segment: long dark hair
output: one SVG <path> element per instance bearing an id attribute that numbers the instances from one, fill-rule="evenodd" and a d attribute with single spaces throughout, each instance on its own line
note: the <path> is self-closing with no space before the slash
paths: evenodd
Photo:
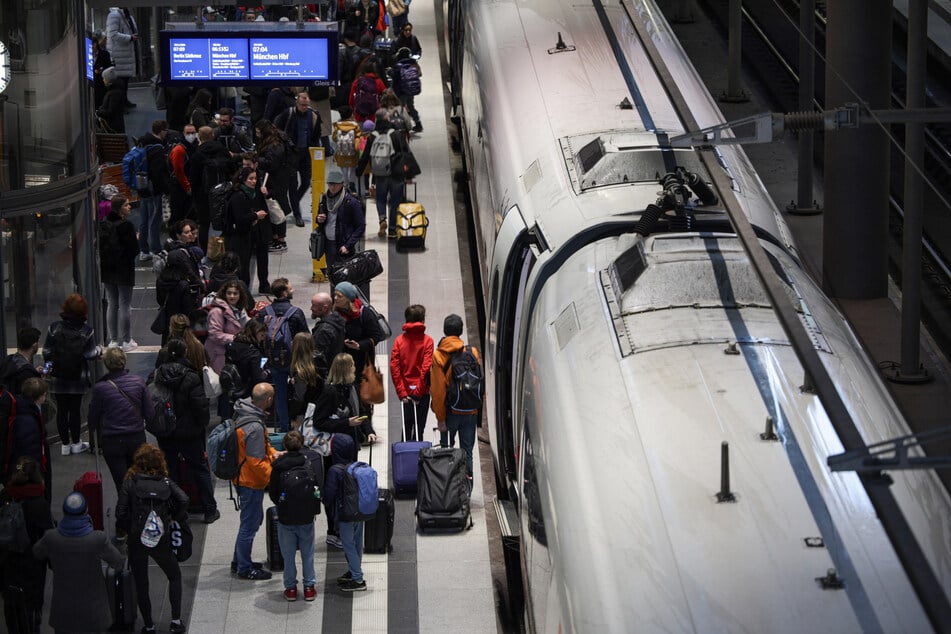
<path id="1" fill-rule="evenodd" d="M 240 331 L 236 334 L 234 340 L 250 344 L 258 348 L 258 343 L 257 338 L 259 334 L 266 333 L 266 328 L 264 324 L 254 319 L 251 319 L 244 325 Z"/>

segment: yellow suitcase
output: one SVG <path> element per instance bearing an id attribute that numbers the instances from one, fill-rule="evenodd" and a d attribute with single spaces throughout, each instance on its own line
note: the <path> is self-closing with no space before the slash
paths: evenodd
<path id="1" fill-rule="evenodd" d="M 423 205 L 417 202 L 404 202 L 398 206 L 396 221 L 396 248 L 424 248 L 426 235 L 429 222 Z"/>

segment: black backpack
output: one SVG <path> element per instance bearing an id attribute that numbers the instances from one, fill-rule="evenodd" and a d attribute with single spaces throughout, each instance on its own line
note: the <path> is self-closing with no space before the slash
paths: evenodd
<path id="1" fill-rule="evenodd" d="M 148 387 L 148 393 L 151 400 L 153 410 L 150 418 L 146 420 L 146 429 L 159 439 L 170 436 L 175 432 L 177 425 L 177 416 L 174 410 L 174 401 L 175 395 L 171 387 L 153 381 Z"/>
<path id="2" fill-rule="evenodd" d="M 309 462 L 305 460 L 303 465 L 294 467 L 281 474 L 281 492 L 277 506 L 279 519 L 283 512 L 310 509 L 316 514 L 319 510 L 319 499 L 314 497 L 315 491 L 316 477 Z"/>
<path id="3" fill-rule="evenodd" d="M 71 380 L 77 380 L 81 378 L 86 363 L 85 354 L 87 338 L 83 328 L 73 328 L 59 321 L 51 333 L 55 340 L 54 354 L 47 360 L 52 362 L 51 375 L 54 377 Z"/>
<path id="4" fill-rule="evenodd" d="M 139 540 L 150 513 L 152 510 L 163 522 L 163 534 L 168 534 L 171 529 L 172 507 L 172 497 L 170 481 L 167 477 L 160 480 L 144 479 L 136 479 L 134 483 L 130 502 L 131 506 L 131 513 L 129 533 L 129 539 Z"/>
<path id="5" fill-rule="evenodd" d="M 21 553 L 28 552 L 31 544 L 25 517 L 21 503 L 14 501 L 9 501 L 0 508 L 0 552 L 12 552 Z"/>
<path id="6" fill-rule="evenodd" d="M 209 213 L 211 220 L 211 226 L 217 231 L 221 231 L 228 235 L 233 234 L 235 228 L 228 221 L 228 206 L 230 198 L 234 191 L 231 181 L 226 181 L 219 183 L 210 189 L 208 196 Z"/>
<path id="7" fill-rule="evenodd" d="M 447 411 L 465 414 L 475 414 L 480 410 L 482 403 L 483 379 L 482 367 L 473 352 L 471 346 L 464 346 L 461 350 L 453 352 L 443 371 L 449 374 L 446 395 L 446 405 Z"/>
<path id="8" fill-rule="evenodd" d="M 202 178 L 202 187 L 204 191 L 210 193 L 216 185 L 227 182 L 231 173 L 231 160 L 230 156 L 215 156 L 207 159 L 203 167 Z"/>

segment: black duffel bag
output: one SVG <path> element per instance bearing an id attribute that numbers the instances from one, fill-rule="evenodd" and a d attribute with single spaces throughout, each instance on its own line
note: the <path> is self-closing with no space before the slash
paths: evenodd
<path id="1" fill-rule="evenodd" d="M 372 249 L 357 253 L 348 260 L 337 262 L 329 266 L 329 278 L 334 285 L 345 281 L 357 285 L 372 279 L 383 272 L 383 268 L 376 251 Z"/>

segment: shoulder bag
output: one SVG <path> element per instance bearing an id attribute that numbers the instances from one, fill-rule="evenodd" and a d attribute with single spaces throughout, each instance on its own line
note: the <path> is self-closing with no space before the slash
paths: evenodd
<path id="1" fill-rule="evenodd" d="M 362 374 L 363 379 L 360 383 L 359 392 L 360 400 L 365 403 L 370 404 L 382 404 L 385 399 L 385 392 L 382 377 L 382 373 L 375 367 L 368 353 L 366 359 Z"/>

